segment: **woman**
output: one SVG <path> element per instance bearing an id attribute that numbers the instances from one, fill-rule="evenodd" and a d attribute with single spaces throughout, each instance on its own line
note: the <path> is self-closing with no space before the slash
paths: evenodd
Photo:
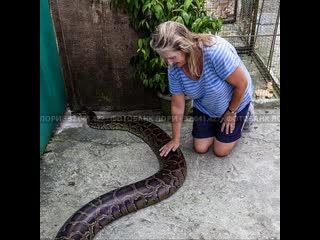
<path id="1" fill-rule="evenodd" d="M 194 118 L 192 131 L 194 150 L 199 153 L 206 153 L 211 146 L 215 155 L 220 157 L 228 155 L 234 147 L 241 136 L 241 134 L 252 98 L 253 89 L 252 82 L 250 75 L 233 46 L 223 38 L 209 34 L 197 34 L 189 31 L 184 25 L 177 22 L 170 21 L 160 24 L 152 35 L 150 45 L 169 65 L 168 71 L 169 89 L 172 95 L 171 109 L 172 119 L 172 140 L 165 145 L 160 150 L 160 156 L 166 156 L 171 150 L 174 151 L 180 146 L 180 133 L 185 104 L 184 95 L 192 96 L 193 102 L 193 116 Z"/>

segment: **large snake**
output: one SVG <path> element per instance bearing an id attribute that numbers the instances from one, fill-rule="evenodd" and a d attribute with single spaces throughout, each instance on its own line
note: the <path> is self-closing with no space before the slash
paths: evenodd
<path id="1" fill-rule="evenodd" d="M 99 119 L 93 112 L 89 112 L 87 120 L 88 126 L 95 129 L 108 130 L 122 130 L 127 131 L 139 137 L 150 146 L 160 162 L 160 168 L 158 172 L 151 176 L 143 180 L 116 189 L 102 195 L 87 203 L 72 215 L 64 224 L 56 235 L 55 240 L 92 240 L 97 233 L 104 227 L 119 218 L 130 213 L 157 203 L 169 197 L 181 187 L 185 180 L 187 172 L 186 163 L 183 155 L 179 147 L 176 151 L 172 151 L 165 157 L 161 157 L 158 150 L 170 140 L 168 134 L 151 122 L 143 120 L 137 117 L 116 117 Z"/>

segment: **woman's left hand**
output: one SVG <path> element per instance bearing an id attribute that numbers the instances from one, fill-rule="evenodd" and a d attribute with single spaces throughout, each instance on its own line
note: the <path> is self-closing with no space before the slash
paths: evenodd
<path id="1" fill-rule="evenodd" d="M 232 133 L 234 130 L 235 129 L 236 115 L 235 113 L 230 113 L 232 112 L 227 111 L 223 116 L 221 120 L 222 124 L 221 131 L 222 133 L 225 129 L 226 134 Z"/>

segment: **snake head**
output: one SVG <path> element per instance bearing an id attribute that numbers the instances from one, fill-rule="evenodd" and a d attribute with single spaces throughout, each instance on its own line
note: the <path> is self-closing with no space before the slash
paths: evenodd
<path id="1" fill-rule="evenodd" d="M 93 111 L 89 111 L 88 114 L 88 119 L 89 121 L 96 120 L 97 120 L 97 116 Z"/>

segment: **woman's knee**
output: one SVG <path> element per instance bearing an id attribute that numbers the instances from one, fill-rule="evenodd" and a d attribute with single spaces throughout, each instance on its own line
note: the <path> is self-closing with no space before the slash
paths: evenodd
<path id="1" fill-rule="evenodd" d="M 194 144 L 194 150 L 198 153 L 207 153 L 209 149 L 209 147 L 207 146 L 200 145 Z"/>
<path id="2" fill-rule="evenodd" d="M 223 143 L 219 141 L 215 141 L 215 143 L 213 149 L 213 153 L 218 157 L 224 157 L 230 154 L 232 150 L 236 145 L 237 141 L 230 143 Z"/>
<path id="3" fill-rule="evenodd" d="M 215 156 L 220 157 L 224 157 L 230 154 L 231 150 L 230 148 L 230 150 L 226 149 L 213 148 L 213 152 Z"/>
<path id="4" fill-rule="evenodd" d="M 205 139 L 193 139 L 193 146 L 194 150 L 198 153 L 204 153 L 208 152 L 209 148 L 211 147 L 213 142 L 213 138 L 207 138 Z"/>

